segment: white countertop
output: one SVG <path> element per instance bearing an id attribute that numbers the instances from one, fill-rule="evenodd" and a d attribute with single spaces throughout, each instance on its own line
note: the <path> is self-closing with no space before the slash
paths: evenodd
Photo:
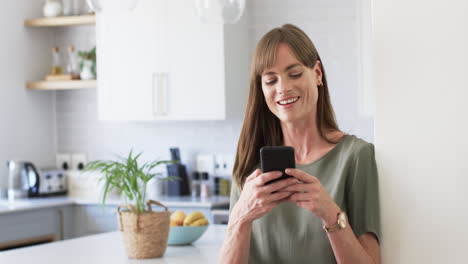
<path id="1" fill-rule="evenodd" d="M 173 206 L 174 207 L 186 207 L 184 206 L 196 207 L 213 208 L 213 207 L 229 205 L 230 198 L 225 196 L 215 196 L 204 199 L 198 198 L 192 198 L 189 196 L 173 197 L 165 196 L 155 200 L 160 202 L 169 207 Z M 101 204 L 101 201 L 87 199 L 73 198 L 68 198 L 74 200 L 76 204 L 82 204 L 80 205 L 91 204 Z M 105 203 L 111 205 L 116 205 L 125 204 L 122 200 L 109 200 Z"/>
<path id="2" fill-rule="evenodd" d="M 6 200 L 0 200 L 0 215 L 3 214 L 11 213 L 29 210 L 47 208 L 62 206 L 70 205 L 75 204 L 75 200 L 65 197 L 61 197 L 59 198 L 45 198 L 29 199 L 25 199 L 15 200 L 14 202 L 10 202 Z"/>
<path id="3" fill-rule="evenodd" d="M 6 200 L 0 200 L 0 215 L 2 214 L 36 209 L 63 206 L 76 204 L 81 205 L 101 205 L 100 201 L 93 199 L 83 199 L 63 196 L 61 197 L 33 198 L 17 200 L 13 202 L 9 202 Z M 186 197 L 162 197 L 157 200 L 169 207 L 189 207 L 212 208 L 229 205 L 229 197 L 215 196 L 206 199 Z M 115 205 L 124 204 L 124 202 L 119 200 L 109 200 L 105 203 L 108 205 Z"/>
<path id="4" fill-rule="evenodd" d="M 134 264 L 145 263 L 172 263 L 176 264 L 181 263 L 218 263 L 219 253 L 227 226 L 223 225 L 210 225 L 207 231 L 200 239 L 189 246 L 168 246 L 164 256 L 160 258 L 140 260 L 128 259 L 125 252 L 119 232 L 112 232 L 73 239 L 46 244 L 0 252 L 0 263 L 28 264 L 33 263 L 62 264 L 87 263 L 111 263 L 115 264 L 124 263 L 130 263 Z"/>

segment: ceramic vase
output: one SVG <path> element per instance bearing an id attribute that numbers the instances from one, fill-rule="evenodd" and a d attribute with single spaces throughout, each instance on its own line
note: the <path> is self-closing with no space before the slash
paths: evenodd
<path id="1" fill-rule="evenodd" d="M 46 17 L 53 17 L 60 16 L 62 13 L 62 5 L 61 1 L 57 0 L 46 0 L 44 5 L 43 8 L 43 15 Z"/>
<path id="2" fill-rule="evenodd" d="M 80 78 L 83 80 L 90 80 L 95 79 L 95 76 L 92 70 L 92 63 L 94 63 L 90 60 L 83 60 L 83 65 L 80 74 Z"/>

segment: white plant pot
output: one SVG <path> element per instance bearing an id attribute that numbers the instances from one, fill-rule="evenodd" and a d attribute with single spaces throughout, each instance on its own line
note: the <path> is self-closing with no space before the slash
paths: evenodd
<path id="1" fill-rule="evenodd" d="M 91 69 L 92 63 L 92 61 L 88 60 L 84 60 L 83 63 L 83 67 L 80 73 L 80 78 L 83 80 L 90 80 L 95 79 L 95 76 Z"/>

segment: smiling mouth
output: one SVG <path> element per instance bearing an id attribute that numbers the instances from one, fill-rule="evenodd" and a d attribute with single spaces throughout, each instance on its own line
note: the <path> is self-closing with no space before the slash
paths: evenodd
<path id="1" fill-rule="evenodd" d="M 294 97 L 287 99 L 276 102 L 281 105 L 287 105 L 297 102 L 300 97 L 298 96 L 296 97 Z"/>

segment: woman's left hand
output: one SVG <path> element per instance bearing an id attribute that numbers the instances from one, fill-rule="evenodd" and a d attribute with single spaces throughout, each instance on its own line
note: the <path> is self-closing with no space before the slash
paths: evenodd
<path id="1" fill-rule="evenodd" d="M 339 207 L 332 198 L 317 178 L 298 169 L 292 169 L 288 168 L 285 172 L 290 175 L 301 181 L 296 184 L 284 188 L 283 191 L 287 191 L 296 192 L 289 197 L 289 201 L 295 202 L 297 206 L 301 207 L 310 211 L 320 218 L 321 218 L 324 223 L 335 223 L 337 218 L 337 214 L 341 211 Z"/>

